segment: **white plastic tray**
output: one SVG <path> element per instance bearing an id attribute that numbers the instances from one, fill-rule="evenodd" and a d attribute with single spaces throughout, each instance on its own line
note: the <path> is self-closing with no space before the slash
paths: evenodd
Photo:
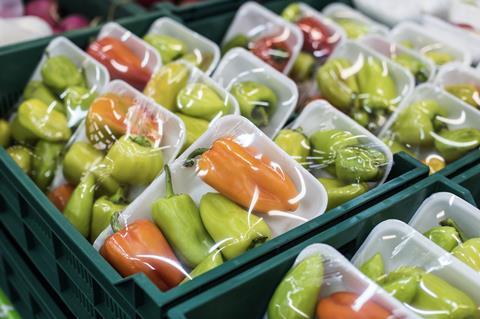
<path id="1" fill-rule="evenodd" d="M 460 63 L 453 63 L 448 65 L 447 65 L 440 68 L 438 73 L 435 78 L 434 83 L 443 88 L 448 85 L 463 84 L 472 84 L 479 88 L 480 88 L 480 73 L 478 70 Z M 456 98 L 454 95 L 451 96 Z"/>
<path id="2" fill-rule="evenodd" d="M 278 103 L 277 108 L 268 125 L 261 128 L 264 133 L 272 139 L 284 125 L 295 108 L 298 100 L 298 90 L 296 84 L 290 79 L 260 59 L 250 52 L 242 48 L 233 48 L 222 59 L 212 78 L 229 92 L 234 84 L 245 81 L 253 81 L 261 83 L 272 89 L 275 93 L 278 99 Z"/>
<path id="3" fill-rule="evenodd" d="M 459 23 L 468 24 L 472 26 L 478 30 L 480 29 L 480 22 L 479 18 L 480 14 L 480 2 L 477 0 L 473 0 L 473 5 L 464 0 L 451 0 L 451 3 L 448 15 L 448 20 L 454 23 Z"/>

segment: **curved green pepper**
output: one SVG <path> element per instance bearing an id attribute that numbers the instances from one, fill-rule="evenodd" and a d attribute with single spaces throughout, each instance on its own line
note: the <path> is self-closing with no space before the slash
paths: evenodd
<path id="1" fill-rule="evenodd" d="M 426 232 L 424 235 L 426 237 L 442 248 L 449 252 L 462 243 L 461 238 L 460 240 L 460 235 L 455 227 L 449 226 L 437 226 L 439 227 L 434 227 Z"/>
<path id="2" fill-rule="evenodd" d="M 385 279 L 381 284 L 384 289 L 393 296 L 400 301 L 406 303 L 411 304 L 414 300 L 419 290 L 419 285 L 421 278 L 425 273 L 422 269 L 415 267 L 406 266 L 402 266 L 394 271 L 390 272 Z"/>
<path id="3" fill-rule="evenodd" d="M 36 145 L 34 151 L 32 170 L 32 177 L 35 182 L 39 188 L 45 191 L 52 181 L 55 175 L 55 171 L 57 166 L 57 163 L 64 145 L 61 143 L 54 143 L 46 141 L 40 140 Z"/>
<path id="4" fill-rule="evenodd" d="M 472 84 L 467 83 L 463 84 L 457 84 L 445 86 L 445 90 L 472 106 L 476 107 L 480 107 L 480 97 L 478 89 Z"/>
<path id="5" fill-rule="evenodd" d="M 49 57 L 42 67 L 41 72 L 42 78 L 44 83 L 53 90 L 58 93 L 62 92 L 69 87 L 74 86 L 84 86 L 85 82 L 84 76 L 79 68 L 66 56 L 62 55 L 57 55 L 59 56 Z"/>
<path id="6" fill-rule="evenodd" d="M 216 243 L 219 243 L 222 254 L 227 260 L 233 259 L 244 252 L 261 244 L 270 239 L 272 235 L 269 226 L 263 219 L 256 216 L 257 215 L 247 213 L 244 209 L 220 194 L 216 193 L 207 193 L 201 198 L 200 205 L 200 214 L 204 225 L 210 235 Z"/>
<path id="7" fill-rule="evenodd" d="M 26 141 L 40 139 L 52 142 L 59 142 L 66 141 L 70 138 L 71 134 L 67 119 L 64 114 L 49 108 L 45 103 L 37 99 L 31 99 L 23 102 L 19 107 L 18 112 L 12 124 L 12 136 L 18 141 Z"/>
<path id="8" fill-rule="evenodd" d="M 93 102 L 97 96 L 96 92 L 84 87 L 80 86 L 73 86 L 66 89 L 66 91 L 62 93 L 66 108 L 70 126 L 74 126 L 80 122 L 85 116 L 90 106 Z"/>
<path id="9" fill-rule="evenodd" d="M 198 266 L 209 255 L 213 242 L 202 223 L 199 210 L 191 197 L 187 194 L 174 194 L 170 170 L 168 165 L 164 165 L 166 189 L 165 198 L 159 199 L 152 204 L 152 218 L 175 250 L 180 258 L 191 268 Z"/>
<path id="10" fill-rule="evenodd" d="M 216 250 L 208 256 L 190 272 L 190 274 L 183 280 L 181 284 L 182 284 L 191 280 L 223 264 L 223 259 L 221 253 L 217 250 Z"/>
<path id="11" fill-rule="evenodd" d="M 473 238 L 468 240 L 454 248 L 451 252 L 453 256 L 454 256 L 479 273 L 480 269 L 480 238 Z"/>
<path id="12" fill-rule="evenodd" d="M 177 117 L 178 115 L 185 125 L 186 131 L 186 139 L 184 144 L 180 153 L 182 153 L 192 144 L 204 133 L 205 133 L 209 126 L 209 122 L 205 120 L 192 117 L 180 113 L 176 113 Z"/>
<path id="13" fill-rule="evenodd" d="M 307 137 L 299 130 L 282 129 L 279 134 L 275 137 L 274 142 L 296 161 L 302 165 L 308 166 L 307 158 L 310 153 L 311 148 L 310 143 Z"/>
<path id="14" fill-rule="evenodd" d="M 418 84 L 428 81 L 428 72 L 426 68 L 421 61 L 412 56 L 408 54 L 399 54 L 392 57 L 392 60 L 409 70 L 415 78 L 417 84 Z"/>
<path id="15" fill-rule="evenodd" d="M 95 190 L 95 179 L 92 174 L 88 174 L 82 178 L 82 179 L 72 194 L 63 212 L 66 219 L 86 238 L 88 238 L 90 231 L 92 212 Z"/>
<path id="16" fill-rule="evenodd" d="M 439 133 L 440 138 L 436 138 L 434 143 L 435 147 L 442 157 L 444 158 L 446 162 L 452 162 L 458 159 L 470 151 L 476 148 L 480 145 L 480 130 L 472 128 L 461 128 L 463 129 L 449 130 L 444 130 Z"/>
<path id="17" fill-rule="evenodd" d="M 184 114 L 210 121 L 218 115 L 226 115 L 229 110 L 229 105 L 226 104 L 214 90 L 207 85 L 202 83 L 191 83 L 180 91 L 177 97 L 177 108 Z"/>
<path id="18" fill-rule="evenodd" d="M 302 82 L 307 80 L 311 78 L 313 74 L 315 65 L 315 59 L 313 55 L 309 53 L 305 52 L 300 52 L 296 60 L 295 61 L 291 71 L 290 72 L 289 76 L 294 79 L 298 82 Z"/>
<path id="19" fill-rule="evenodd" d="M 249 81 L 235 83 L 230 90 L 231 94 L 236 98 L 239 104 L 241 113 L 243 116 L 250 120 L 257 126 L 264 126 L 268 125 L 270 119 L 276 110 L 278 100 L 274 91 L 267 86 L 257 82 Z"/>
<path id="20" fill-rule="evenodd" d="M 382 283 L 385 281 L 386 277 L 385 268 L 384 264 L 383 259 L 380 253 L 377 253 L 370 259 L 363 264 L 359 269 L 361 272 L 374 281 L 378 283 Z"/>
<path id="21" fill-rule="evenodd" d="M 268 310 L 268 319 L 297 319 L 314 318 L 314 313 L 321 287 L 323 283 L 324 269 L 322 257 L 319 255 L 313 255 L 305 259 L 299 263 L 288 272 L 276 289 L 269 303 Z"/>
<path id="22" fill-rule="evenodd" d="M 319 178 L 319 180 L 325 188 L 327 192 L 328 200 L 327 210 L 332 209 L 342 204 L 363 194 L 369 190 L 367 183 L 362 183 L 346 184 L 341 181 L 336 179 L 326 178 Z"/>
<path id="23" fill-rule="evenodd" d="M 149 141 L 143 137 L 135 137 L 123 136 L 116 141 L 107 154 L 105 161 L 111 170 L 111 176 L 117 181 L 123 184 L 134 185 L 147 185 L 153 181 L 159 174 L 162 170 L 163 166 L 163 154 L 161 149 L 157 147 L 152 147 Z"/>
<path id="24" fill-rule="evenodd" d="M 151 34 L 147 34 L 143 39 L 157 50 L 160 55 L 162 59 L 162 64 L 167 64 L 181 57 L 186 54 L 188 49 L 186 44 L 182 41 L 175 38 L 167 35 Z"/>
<path id="25" fill-rule="evenodd" d="M 61 101 L 57 99 L 57 97 L 40 81 L 30 81 L 27 85 L 24 91 L 23 96 L 24 100 L 32 99 L 36 99 L 40 100 L 50 107 L 53 107 L 53 109 L 63 114 L 66 114 L 65 107 Z"/>
<path id="26" fill-rule="evenodd" d="M 2 119 L 0 119 L 0 146 L 5 147 L 9 146 L 11 134 L 10 124 L 6 121 Z"/>
<path id="27" fill-rule="evenodd" d="M 243 34 L 238 34 L 234 36 L 223 45 L 221 50 L 222 54 L 223 55 L 224 55 L 231 49 L 236 48 L 234 47 L 239 47 L 247 49 L 250 41 L 250 38 Z"/>
<path id="28" fill-rule="evenodd" d="M 311 156 L 314 161 L 324 167 L 330 166 L 334 164 L 339 150 L 348 146 L 354 146 L 359 144 L 359 141 L 351 132 L 334 129 L 330 130 L 318 131 L 310 136 L 311 152 Z"/>
<path id="29" fill-rule="evenodd" d="M 23 146 L 17 145 L 15 145 L 10 147 L 6 150 L 9 155 L 26 174 L 30 174 L 29 173 L 31 169 L 32 155 L 31 151 L 27 148 Z"/>
<path id="30" fill-rule="evenodd" d="M 339 150 L 335 162 L 336 176 L 341 180 L 348 183 L 356 183 L 370 181 L 374 181 L 380 178 L 383 171 L 382 167 L 387 165 L 387 159 L 384 153 L 375 149 L 358 145 L 356 146 L 350 146 Z"/>
<path id="31" fill-rule="evenodd" d="M 127 206 L 123 200 L 123 191 L 120 189 L 116 194 L 110 197 L 103 196 L 96 200 L 93 206 L 92 213 L 91 223 L 90 228 L 90 241 L 93 243 L 103 230 L 107 228 L 110 224 L 112 217 L 115 213 L 119 213 L 123 211 Z"/>
<path id="32" fill-rule="evenodd" d="M 95 148 L 90 144 L 86 142 L 75 142 L 69 149 L 65 155 L 63 162 L 63 173 L 65 177 L 71 184 L 76 185 L 80 182 L 82 175 L 86 172 L 92 167 L 97 164 L 103 159 L 103 155 L 100 151 Z"/>

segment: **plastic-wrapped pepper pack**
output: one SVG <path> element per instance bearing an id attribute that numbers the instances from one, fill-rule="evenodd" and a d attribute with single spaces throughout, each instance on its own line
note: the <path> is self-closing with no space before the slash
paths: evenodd
<path id="1" fill-rule="evenodd" d="M 173 163 L 165 168 L 165 172 L 148 187 L 122 214 L 112 219 L 112 226 L 105 229 L 96 241 L 94 245 L 107 260 L 125 277 L 142 271 L 163 291 L 173 288 L 210 270 L 323 213 L 326 209 L 327 195 L 322 185 L 311 175 L 284 153 L 254 125 L 242 117 L 230 115 L 215 121 L 206 133 L 189 148 Z"/>
<path id="2" fill-rule="evenodd" d="M 304 167 L 322 183 L 328 192 L 328 209 L 331 209 L 361 195 L 371 189 L 383 183 L 386 179 L 393 164 L 392 154 L 389 148 L 367 130 L 350 118 L 324 101 L 314 101 L 309 104 L 300 115 L 288 128 L 281 130 L 274 140 L 277 145 Z"/>

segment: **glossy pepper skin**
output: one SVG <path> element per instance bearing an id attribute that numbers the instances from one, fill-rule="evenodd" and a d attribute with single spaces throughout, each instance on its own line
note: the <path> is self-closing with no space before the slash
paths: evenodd
<path id="1" fill-rule="evenodd" d="M 249 49 L 248 48 L 250 42 L 250 38 L 243 34 L 238 34 L 234 36 L 223 45 L 221 51 L 222 51 L 222 55 L 224 55 L 231 49 L 236 47 L 240 47 L 245 49 Z"/>
<path id="2" fill-rule="evenodd" d="M 65 208 L 75 189 L 73 186 L 67 183 L 59 186 L 52 190 L 48 193 L 48 197 L 49 199 L 60 212 L 63 212 Z"/>
<path id="3" fill-rule="evenodd" d="M 351 146 L 340 149 L 335 160 L 335 168 L 336 176 L 341 180 L 347 183 L 357 183 L 375 181 L 381 178 L 383 170 L 382 168 L 387 165 L 388 162 L 385 154 L 378 150 L 361 145 L 354 146 Z"/>
<path id="4" fill-rule="evenodd" d="M 238 101 L 240 108 L 241 114 L 257 126 L 265 126 L 269 124 L 270 119 L 276 111 L 278 100 L 277 96 L 273 90 L 264 84 L 252 81 L 237 82 L 233 85 L 230 92 Z"/>
<path id="5" fill-rule="evenodd" d="M 233 259 L 248 250 L 256 247 L 270 239 L 272 235 L 269 226 L 263 219 L 256 216 L 257 215 L 247 213 L 244 209 L 220 194 L 216 193 L 207 193 L 201 198 L 200 205 L 200 215 L 203 223 L 207 231 L 216 243 L 220 243 L 219 249 L 224 257 L 228 260 Z"/>
<path id="6" fill-rule="evenodd" d="M 5 120 L 1 119 L 0 120 L 0 146 L 4 147 L 5 148 L 9 145 L 11 137 L 11 131 L 9 122 Z"/>
<path id="7" fill-rule="evenodd" d="M 437 226 L 427 231 L 424 235 L 436 244 L 444 249 L 449 252 L 462 243 L 460 235 L 455 227 L 449 226 Z"/>
<path id="8" fill-rule="evenodd" d="M 69 221 L 84 237 L 88 238 L 90 231 L 92 213 L 95 191 L 95 179 L 92 174 L 88 174 L 82 178 L 82 179 L 72 194 L 63 212 L 64 215 Z"/>
<path id="9" fill-rule="evenodd" d="M 280 171 L 268 157 L 262 156 L 259 160 L 256 149 L 243 147 L 231 138 L 227 137 L 216 140 L 210 149 L 203 152 L 197 164 L 197 170 L 202 180 L 228 198 L 245 208 L 249 208 L 252 204 L 252 199 L 259 196 L 252 210 L 262 213 L 266 213 L 272 210 L 289 211 L 295 211 L 300 204 L 294 198 L 299 194 L 295 185 L 289 176 Z M 190 166 L 195 163 L 191 160 L 187 160 L 184 165 Z M 194 157 L 199 153 L 195 152 L 189 157 Z"/>
<path id="10" fill-rule="evenodd" d="M 319 293 L 323 282 L 324 270 L 323 261 L 320 255 L 314 255 L 305 259 L 299 263 L 288 272 L 277 287 L 269 303 L 268 310 L 268 319 L 295 319 L 314 318 L 315 309 Z"/>
<path id="11" fill-rule="evenodd" d="M 279 134 L 275 137 L 274 142 L 296 161 L 302 165 L 307 166 L 311 163 L 307 159 L 310 153 L 311 147 L 309 139 L 299 130 L 284 129 L 279 132 Z"/>
<path id="12" fill-rule="evenodd" d="M 80 86 L 73 86 L 66 89 L 64 93 L 61 95 L 63 98 L 65 103 L 66 111 L 70 127 L 75 126 L 84 118 L 87 113 L 90 106 L 93 102 L 97 96 L 97 94 L 94 90 L 90 89 Z"/>
<path id="13" fill-rule="evenodd" d="M 213 242 L 202 223 L 200 212 L 192 198 L 187 194 L 175 194 L 173 188 L 171 174 L 168 165 L 165 165 L 165 176 L 166 190 L 165 197 L 155 201 L 152 205 L 152 217 L 155 222 L 179 256 L 181 260 L 191 268 L 194 268 L 207 258 L 213 245 Z"/>
<path id="14" fill-rule="evenodd" d="M 291 71 L 290 72 L 289 76 L 297 82 L 303 82 L 309 79 L 313 74 L 315 66 L 315 59 L 312 54 L 305 52 L 300 52 L 297 58 L 294 63 Z"/>
<path id="15" fill-rule="evenodd" d="M 468 240 L 454 248 L 451 252 L 453 256 L 454 256 L 479 273 L 480 269 L 480 238 L 473 238 Z"/>
<path id="16" fill-rule="evenodd" d="M 27 148 L 23 146 L 17 145 L 15 145 L 10 147 L 6 150 L 9 155 L 26 174 L 29 174 L 31 169 L 32 156 L 32 152 Z"/>
<path id="17" fill-rule="evenodd" d="M 398 96 L 395 82 L 385 63 L 373 57 L 367 57 L 362 67 L 356 76 L 361 94 L 359 97 L 363 106 L 373 109 L 392 109 L 395 104 L 395 100 Z"/>
<path id="18" fill-rule="evenodd" d="M 60 93 L 69 87 L 78 85 L 83 86 L 85 85 L 85 80 L 83 75 L 80 69 L 66 56 L 62 55 L 52 57 L 48 58 L 42 67 L 41 72 L 43 82 L 55 92 Z"/>
<path id="19" fill-rule="evenodd" d="M 159 53 L 162 59 L 162 64 L 167 64 L 181 57 L 186 54 L 188 49 L 186 44 L 182 41 L 173 37 L 167 35 L 153 34 L 147 34 L 144 38 L 144 40 L 155 48 Z"/>
<path id="20" fill-rule="evenodd" d="M 48 106 L 61 113 L 66 114 L 66 112 L 64 104 L 51 92 L 49 88 L 44 85 L 41 81 L 30 81 L 27 85 L 24 91 L 23 96 L 24 100 L 33 99 L 37 99 L 42 101 Z"/>
<path id="21" fill-rule="evenodd" d="M 185 115 L 181 113 L 174 113 L 182 120 L 185 125 L 186 131 L 186 139 L 181 151 L 179 152 L 182 153 L 184 151 L 204 133 L 205 133 L 209 126 L 209 122 L 205 120 Z"/>
<path id="22" fill-rule="evenodd" d="M 223 264 L 223 260 L 222 255 L 219 250 L 216 250 L 209 255 L 191 271 L 189 275 L 182 281 L 182 284 L 194 279 L 195 278 Z"/>
<path id="23" fill-rule="evenodd" d="M 355 146 L 359 144 L 358 140 L 351 132 L 335 129 L 323 130 L 315 132 L 310 136 L 311 152 L 311 157 L 315 162 L 323 167 L 332 166 L 335 162 L 337 155 L 340 150 L 349 146 Z"/>
<path id="24" fill-rule="evenodd" d="M 122 184 L 135 185 L 147 185 L 155 179 L 161 173 L 163 166 L 163 154 L 161 149 L 157 147 L 152 147 L 150 142 L 145 137 L 134 137 L 125 135 L 115 142 L 105 157 L 105 161 L 111 171 L 111 176 L 117 181 Z"/>
<path id="25" fill-rule="evenodd" d="M 160 230 L 151 222 L 147 220 L 137 220 L 107 238 L 104 244 L 100 249 L 100 253 L 121 275 L 125 277 L 142 272 L 162 291 L 166 291 L 178 285 L 184 279 L 185 275 L 181 269 L 181 265 Z"/>
<path id="26" fill-rule="evenodd" d="M 284 41 L 286 31 L 279 34 L 270 35 L 262 37 L 254 41 L 249 44 L 249 48 L 253 54 L 254 54 L 265 62 L 281 72 L 283 72 L 288 63 L 291 56 L 291 49 L 288 44 Z"/>
<path id="27" fill-rule="evenodd" d="M 467 103 L 477 108 L 480 108 L 480 94 L 478 88 L 472 84 L 466 83 L 464 84 L 459 84 L 449 85 L 445 86 L 445 90 Z"/>
<path id="28" fill-rule="evenodd" d="M 95 42 L 91 43 L 87 50 L 87 53 L 106 67 L 111 75 L 112 79 L 122 79 L 137 89 L 142 90 L 150 79 L 151 75 L 147 68 L 142 65 L 142 58 L 138 57 L 131 49 L 120 40 L 112 37 L 106 37 L 96 40 Z"/>
<path id="29" fill-rule="evenodd" d="M 318 303 L 316 311 L 317 317 L 323 319 L 385 319 L 391 318 L 391 313 L 387 310 L 376 303 L 372 301 L 363 302 L 358 307 L 358 303 L 360 296 L 354 293 L 348 292 L 337 292 L 323 299 Z"/>
<path id="30" fill-rule="evenodd" d="M 109 226 L 112 219 L 115 213 L 121 213 L 127 206 L 123 198 L 123 191 L 120 189 L 117 193 L 109 197 L 107 196 L 103 196 L 97 199 L 94 203 L 92 210 L 92 216 L 90 230 L 90 242 L 94 242 L 101 232 Z"/>
<path id="31" fill-rule="evenodd" d="M 82 175 L 90 169 L 101 161 L 103 157 L 102 153 L 87 142 L 80 141 L 73 143 L 66 153 L 63 160 L 63 173 L 65 177 L 71 184 L 76 185 L 80 182 Z"/>
<path id="32" fill-rule="evenodd" d="M 428 80 L 428 72 L 426 68 L 421 61 L 410 55 L 406 54 L 399 54 L 392 57 L 392 60 L 397 63 L 404 67 L 411 72 L 414 77 L 417 84 L 423 83 Z"/>
<path id="33" fill-rule="evenodd" d="M 203 83 L 191 83 L 186 85 L 183 89 L 181 89 L 177 96 L 177 107 L 180 112 L 186 115 L 210 121 L 216 117 L 227 114 L 230 107 L 218 94 L 214 89 Z"/>
<path id="34" fill-rule="evenodd" d="M 296 21 L 296 25 L 300 28 L 303 34 L 304 38 L 303 47 L 303 51 L 311 53 L 318 59 L 323 59 L 329 56 L 333 50 L 336 43 L 340 39 L 338 35 L 332 34 L 328 27 L 314 17 L 312 16 L 306 16 Z"/>
<path id="35" fill-rule="evenodd" d="M 440 154 L 445 160 L 447 162 L 452 162 L 460 158 L 467 153 L 472 150 L 477 148 L 480 144 L 480 130 L 473 128 L 460 128 L 462 129 L 450 130 L 443 130 L 439 132 L 440 138 L 436 138 L 434 142 L 435 147 Z"/>
<path id="36" fill-rule="evenodd" d="M 33 179 L 39 188 L 45 191 L 52 181 L 54 177 L 55 172 L 60 154 L 63 148 L 63 144 L 59 143 L 54 143 L 40 140 L 36 145 L 34 150 L 32 168 L 32 175 Z"/>
<path id="37" fill-rule="evenodd" d="M 328 197 L 328 201 L 327 210 L 332 209 L 342 204 L 363 194 L 369 190 L 368 184 L 364 183 L 359 183 L 347 184 L 337 179 L 327 178 L 320 178 L 318 179 L 325 188 L 327 192 Z"/>

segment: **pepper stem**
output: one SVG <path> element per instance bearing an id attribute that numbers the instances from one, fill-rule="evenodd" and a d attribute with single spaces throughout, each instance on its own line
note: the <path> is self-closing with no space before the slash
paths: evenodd
<path id="1" fill-rule="evenodd" d="M 262 244 L 269 239 L 268 238 L 267 236 L 260 236 L 258 237 L 254 238 L 251 242 L 248 248 L 248 249 L 252 249 Z"/>
<path id="2" fill-rule="evenodd" d="M 129 138 L 135 143 L 141 146 L 146 147 L 151 147 L 151 142 L 146 137 L 142 136 L 130 136 Z"/>
<path id="3" fill-rule="evenodd" d="M 166 196 L 167 198 L 171 197 L 175 195 L 172 182 L 171 173 L 170 169 L 168 165 L 166 165 L 165 164 L 164 169 L 166 175 L 165 179 L 166 187 Z"/>
<path id="4" fill-rule="evenodd" d="M 199 148 L 195 150 L 187 157 L 187 158 L 183 164 L 184 167 L 192 167 L 195 163 L 194 158 L 201 155 L 210 149 L 208 148 Z"/>
<path id="5" fill-rule="evenodd" d="M 110 221 L 110 225 L 114 233 L 115 233 L 121 230 L 122 228 L 122 226 L 119 220 L 120 213 L 119 212 L 115 212 L 112 216 Z"/>
<path id="6" fill-rule="evenodd" d="M 467 237 L 465 234 L 454 220 L 450 218 L 447 219 L 440 222 L 441 227 L 442 226 L 447 226 L 455 228 L 458 233 L 459 233 L 460 239 L 463 242 L 467 241 L 468 238 Z"/>
<path id="7" fill-rule="evenodd" d="M 124 189 L 120 187 L 109 199 L 112 202 L 116 204 L 123 203 L 125 202 L 124 193 Z"/>

